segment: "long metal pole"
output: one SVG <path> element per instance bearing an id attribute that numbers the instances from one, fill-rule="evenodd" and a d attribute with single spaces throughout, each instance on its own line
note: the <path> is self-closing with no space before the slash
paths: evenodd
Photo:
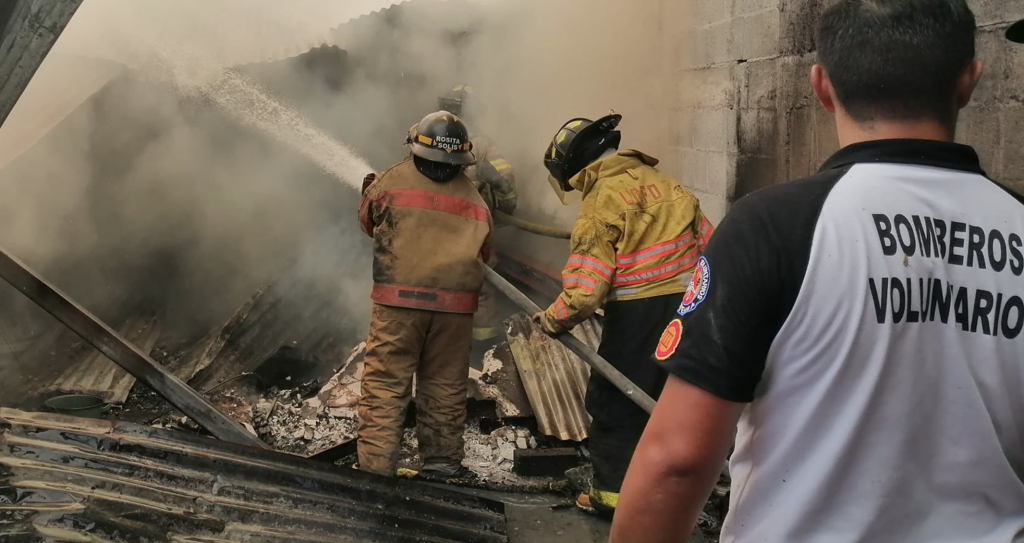
<path id="1" fill-rule="evenodd" d="M 158 393 L 171 404 L 215 436 L 223 440 L 266 449 L 265 444 L 239 424 L 221 412 L 205 398 L 123 338 L 97 318 L 47 282 L 24 264 L 0 248 L 0 277 L 49 313 L 112 361 Z"/>
<path id="2" fill-rule="evenodd" d="M 636 404 L 647 412 L 652 413 L 656 403 L 653 399 L 609 363 L 576 337 L 569 333 L 563 333 L 554 337 L 595 371 L 604 377 L 621 391 Z M 540 311 L 539 307 L 529 298 L 488 266 L 482 265 L 486 279 L 519 307 L 531 315 Z"/>

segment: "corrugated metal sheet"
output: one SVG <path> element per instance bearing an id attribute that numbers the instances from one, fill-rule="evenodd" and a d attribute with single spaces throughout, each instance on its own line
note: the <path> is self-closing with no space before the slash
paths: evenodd
<path id="1" fill-rule="evenodd" d="M 391 479 L 277 453 L 250 449 L 208 438 L 118 422 L 84 419 L 0 409 L 0 540 L 13 543 L 42 541 L 227 543 L 236 541 L 301 542 L 507 543 L 504 504 L 410 481 Z"/>
<path id="2" fill-rule="evenodd" d="M 89 349 L 84 357 L 71 363 L 64 372 L 50 387 L 50 392 L 76 393 L 97 396 L 111 403 L 124 403 L 136 379 L 105 356 L 93 349 Z M 160 334 L 160 323 L 154 315 L 141 314 L 131 318 L 117 331 L 126 339 L 148 355 L 155 346 Z M 75 341 L 82 341 L 76 337 Z"/>
<path id="3" fill-rule="evenodd" d="M 539 431 L 563 440 L 580 441 L 586 438 L 590 419 L 585 409 L 584 400 L 590 373 L 589 367 L 560 343 L 548 337 L 530 322 L 529 316 L 517 313 L 507 321 L 507 335 L 522 381 L 536 417 Z M 590 347 L 596 349 L 601 337 L 601 327 L 594 318 L 573 329 L 573 334 Z"/>

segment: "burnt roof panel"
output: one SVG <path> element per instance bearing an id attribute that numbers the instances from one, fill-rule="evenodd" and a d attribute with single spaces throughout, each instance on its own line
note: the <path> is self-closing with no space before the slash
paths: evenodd
<path id="1" fill-rule="evenodd" d="M 282 454 L 248 448 L 208 438 L 115 421 L 95 420 L 0 409 L 0 539 L 35 541 L 45 539 L 122 542 L 147 541 L 294 541 L 442 543 L 446 542 L 507 543 L 504 504 L 412 481 L 388 478 Z"/>

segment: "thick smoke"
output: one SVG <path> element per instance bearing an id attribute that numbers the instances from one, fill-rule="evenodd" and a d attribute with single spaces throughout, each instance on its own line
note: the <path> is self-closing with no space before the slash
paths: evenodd
<path id="1" fill-rule="evenodd" d="M 612 109 L 624 115 L 624 143 L 657 155 L 664 132 L 656 107 L 663 95 L 658 7 L 625 0 L 510 0 L 486 2 L 413 0 L 380 13 L 351 21 L 330 34 L 330 13 L 324 13 L 326 39 L 341 48 L 322 48 L 289 61 L 241 66 L 231 63 L 245 54 L 208 52 L 209 40 L 162 42 L 163 34 L 146 32 L 142 22 L 91 14 L 94 51 L 133 47 L 127 68 L 26 153 L 0 171 L 0 242 L 101 316 L 114 322 L 140 307 L 160 309 L 167 341 L 191 342 L 228 318 L 255 290 L 287 274 L 285 283 L 307 285 L 290 304 L 333 303 L 345 310 L 352 335 L 362 334 L 369 309 L 369 242 L 355 224 L 356 186 L 367 167 L 380 171 L 405 157 L 404 130 L 435 108 L 437 96 L 458 83 L 472 84 L 481 107 L 467 119 L 472 133 L 486 133 L 505 153 L 517 172 L 520 216 L 556 226 L 571 227 L 578 206 L 562 207 L 548 186 L 540 155 L 561 123 L 579 116 L 597 118 Z M 53 323 L 5 286 L 0 286 L 0 329 L 15 343 Z M 536 246 L 557 267 L 567 248 L 564 241 L 546 241 L 504 229 L 503 243 Z M 81 31 L 75 48 L 88 55 L 89 32 Z M 281 117 L 282 103 L 300 113 L 300 120 Z M 349 147 L 369 160 L 368 167 L 351 158 Z M 216 24 L 196 25 L 196 32 L 215 32 Z M 258 12 L 262 3 L 246 1 L 245 8 Z M 233 33 L 245 26 L 225 18 Z M 279 123 L 277 136 L 265 129 Z M 346 145 L 332 148 L 331 138 Z M 307 18 L 301 32 L 309 35 Z"/>

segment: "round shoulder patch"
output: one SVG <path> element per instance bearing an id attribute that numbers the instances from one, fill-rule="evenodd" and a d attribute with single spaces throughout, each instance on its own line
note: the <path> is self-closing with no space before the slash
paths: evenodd
<path id="1" fill-rule="evenodd" d="M 666 328 L 659 341 L 655 356 L 657 360 L 664 361 L 671 357 L 675 352 L 681 340 L 682 330 L 682 325 L 681 320 L 677 318 L 670 323 Z"/>
<path id="2" fill-rule="evenodd" d="M 709 289 L 711 276 L 709 264 L 706 258 L 702 256 L 695 267 L 691 281 L 683 298 L 682 303 L 677 312 L 681 317 L 693 311 L 706 298 Z"/>

